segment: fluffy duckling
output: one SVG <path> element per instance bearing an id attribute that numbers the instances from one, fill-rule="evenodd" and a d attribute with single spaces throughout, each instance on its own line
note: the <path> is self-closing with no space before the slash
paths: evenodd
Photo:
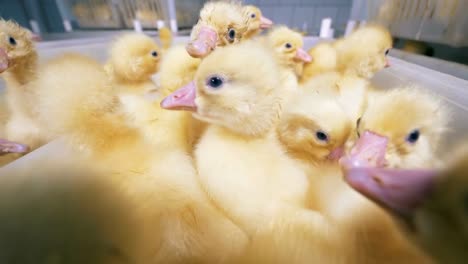
<path id="1" fill-rule="evenodd" d="M 106 64 L 105 69 L 119 98 L 124 110 L 129 117 L 134 117 L 140 113 L 134 112 L 133 105 L 138 103 L 142 107 L 146 106 L 148 109 L 146 112 L 153 108 L 152 103 L 153 99 L 149 97 L 156 95 L 156 100 L 159 96 L 159 89 L 151 79 L 151 76 L 157 72 L 161 55 L 161 51 L 155 42 L 149 37 L 143 34 L 129 34 L 123 36 L 116 40 L 112 47 L 109 62 Z"/>
<path id="2" fill-rule="evenodd" d="M 267 28 L 271 26 L 272 22 L 261 15 L 260 10 L 253 6 L 249 6 L 241 7 L 239 3 L 219 1 L 221 2 L 210 2 L 206 3 L 200 12 L 200 19 L 191 32 L 191 42 L 187 45 L 185 50 L 180 46 L 175 46 L 167 51 L 161 64 L 160 79 L 160 83 L 166 96 L 193 80 L 196 70 L 200 62 L 198 58 L 202 58 L 207 55 L 218 46 L 223 46 L 238 42 L 252 37 L 256 34 L 260 28 Z"/>
<path id="3" fill-rule="evenodd" d="M 449 119 L 447 110 L 438 98 L 414 87 L 403 87 L 384 92 L 374 93 L 369 98 L 369 103 L 362 117 L 357 123 L 358 139 L 347 156 L 343 157 L 340 161 L 346 181 L 355 189 L 368 197 L 380 185 L 385 186 L 389 181 L 398 177 L 406 177 L 410 188 L 428 173 L 426 169 L 437 167 L 439 163 L 436 155 L 440 141 L 448 123 Z M 408 200 L 406 195 L 399 196 L 399 192 L 394 195 L 390 193 L 385 197 L 392 205 L 394 210 L 405 213 L 409 212 L 416 206 L 411 201 L 402 202 Z M 369 187 L 367 183 L 375 183 Z M 393 203 L 393 199 L 400 202 Z M 365 180 L 367 178 L 372 179 L 372 181 Z"/>
<path id="4" fill-rule="evenodd" d="M 36 121 L 37 111 L 35 102 L 37 98 L 34 90 L 30 84 L 37 78 L 37 55 L 32 38 L 31 32 L 12 21 L 0 20 L 0 75 L 5 80 L 6 86 L 6 102 L 8 106 L 9 117 L 5 127 L 5 135 L 8 140 L 4 139 L 0 140 L 0 153 L 24 153 L 39 146 L 43 143 L 40 138 L 40 130 Z"/>
<path id="5" fill-rule="evenodd" d="M 400 171 L 394 170 L 378 173 L 348 174 L 346 179 L 349 184 L 364 195 L 386 208 L 401 225 L 406 235 L 440 263 L 463 263 L 467 256 L 466 247 L 468 240 L 468 214 L 467 209 L 468 179 L 467 175 L 468 145 L 462 144 L 460 150 L 450 153 L 450 162 L 440 171 L 424 169 L 413 170 L 411 174 L 407 173 L 402 175 Z"/>
<path id="6" fill-rule="evenodd" d="M 130 90 L 144 90 L 139 87 L 142 83 L 145 84 L 150 82 L 150 77 L 157 72 L 161 55 L 160 49 L 154 40 L 144 34 L 134 33 L 124 35 L 118 38 L 112 46 L 110 54 L 110 58 L 105 67 L 109 75 L 114 82 L 124 91 Z M 128 87 L 120 87 L 128 85 Z"/>
<path id="7" fill-rule="evenodd" d="M 392 46 L 392 38 L 388 30 L 382 27 L 374 25 L 370 25 L 358 29 L 351 34 L 334 42 L 320 44 L 313 48 L 308 52 L 315 57 L 314 62 L 305 65 L 304 73 L 300 82 L 305 82 L 316 75 L 331 69 L 344 73 L 351 73 L 363 78 L 370 78 L 378 71 L 388 66 L 388 62 L 386 56 L 389 50 Z"/>
<path id="8" fill-rule="evenodd" d="M 248 19 L 248 27 L 246 32 L 244 33 L 243 38 L 249 39 L 250 38 L 259 34 L 262 29 L 266 29 L 271 27 L 274 23 L 269 19 L 264 16 L 263 16 L 261 11 L 258 7 L 251 5 L 243 6 L 244 14 Z"/>
<path id="9" fill-rule="evenodd" d="M 276 129 L 277 136 L 289 154 L 312 165 L 331 160 L 338 160 L 344 152 L 344 145 L 351 133 L 352 127 L 352 122 L 346 113 L 345 110 L 333 96 L 323 95 L 316 90 L 312 89 L 302 89 L 285 108 L 280 121 Z"/>
<path id="10" fill-rule="evenodd" d="M 194 153 L 199 174 L 199 180 L 203 188 L 223 212 L 246 232 L 251 235 L 273 218 L 287 217 L 289 211 L 304 205 L 307 180 L 305 176 L 285 154 L 274 134 L 274 128 L 281 112 L 283 94 L 287 92 L 282 87 L 279 76 L 279 69 L 269 50 L 261 43 L 249 41 L 237 45 L 233 45 L 216 50 L 202 61 L 196 75 L 195 81 L 177 91 L 162 101 L 161 106 L 168 109 L 191 110 L 196 118 L 209 124 Z M 212 155 L 221 151 L 224 155 Z M 257 186 L 263 186 L 260 190 Z"/>
<path id="11" fill-rule="evenodd" d="M 248 19 L 250 18 L 243 14 L 245 13 L 240 3 L 236 2 L 226 2 L 221 1 L 217 2 L 207 2 L 201 10 L 198 22 L 193 28 L 191 34 L 191 40 L 186 47 L 188 53 L 193 57 L 202 58 L 208 55 L 217 46 L 223 46 L 239 42 L 243 37 L 249 26 Z"/>
<path id="12" fill-rule="evenodd" d="M 352 95 L 329 93 L 324 92 L 324 89 L 334 89 L 337 84 L 333 81 L 324 86 L 303 87 L 285 109 L 277 129 L 277 135 L 289 155 L 295 158 L 300 166 L 308 176 L 310 186 L 308 200 L 308 207 L 322 214 L 327 223 L 320 226 L 328 232 L 321 237 L 321 233 L 310 235 L 316 239 L 308 238 L 304 233 L 309 229 L 303 226 L 293 226 L 282 223 L 276 224 L 275 229 L 279 230 L 274 236 L 265 233 L 257 240 L 253 251 L 249 253 L 249 260 L 254 256 L 258 256 L 258 251 L 265 251 L 264 256 L 270 257 L 274 255 L 273 263 L 282 263 L 293 255 L 299 262 L 312 259 L 322 262 L 333 262 L 365 263 L 386 262 L 391 263 L 411 260 L 416 261 L 426 260 L 425 256 L 405 240 L 390 218 L 384 212 L 347 186 L 342 180 L 342 173 L 339 168 L 337 160 L 343 155 L 347 140 L 349 140 L 355 124 L 348 112 L 352 111 L 340 102 Z M 297 245 L 291 251 L 281 251 L 281 243 Z M 312 256 L 310 252 L 313 247 L 320 247 L 329 254 L 325 255 L 315 252 Z M 377 243 L 382 239 L 389 241 L 390 246 Z"/>
<path id="13" fill-rule="evenodd" d="M 58 136 L 64 136 L 74 149 L 85 155 L 94 164 L 104 167 L 108 173 L 110 180 L 129 196 L 139 220 L 138 224 L 144 229 L 144 253 L 146 258 L 157 263 L 185 263 L 196 260 L 205 263 L 218 263 L 241 249 L 246 242 L 245 234 L 216 208 L 212 204 L 199 187 L 193 162 L 184 148 L 180 146 L 176 119 L 160 115 L 162 110 L 157 108 L 149 113 L 137 114 L 129 126 L 127 110 L 149 109 L 146 105 L 129 104 L 122 110 L 119 100 L 101 65 L 90 59 L 77 55 L 67 55 L 54 61 L 41 73 L 40 84 L 42 94 L 54 94 L 57 98 L 43 97 L 42 105 L 46 126 Z M 153 129 L 151 141 L 141 135 L 142 131 L 147 128 Z M 74 76 L 80 76 L 80 82 L 69 82 Z M 228 243 L 224 243 L 226 233 L 233 239 Z M 68 80 L 66 87 L 61 80 Z M 60 73 L 62 77 L 53 79 Z M 151 123 L 146 119 L 151 116 Z"/>
<path id="14" fill-rule="evenodd" d="M 386 56 L 391 48 L 393 40 L 388 30 L 382 27 L 374 25 L 370 25 L 358 29 L 341 41 L 342 40 L 337 41 L 334 46 L 338 53 L 337 70 L 339 71 L 352 73 L 364 78 L 370 78 L 378 71 L 389 65 Z"/>
<path id="15" fill-rule="evenodd" d="M 297 84 L 297 75 L 301 75 L 303 64 L 312 61 L 312 59 L 306 51 L 302 49 L 303 45 L 303 39 L 301 34 L 294 31 L 290 29 L 285 26 L 281 26 L 273 29 L 269 32 L 266 38 L 267 45 L 272 49 L 273 55 L 281 66 L 291 71 L 296 75 L 294 78 Z"/>
<path id="16" fill-rule="evenodd" d="M 92 152 L 98 156 L 112 149 L 118 149 L 121 141 L 125 147 L 124 139 L 129 140 L 138 134 L 137 130 L 127 129 L 121 124 L 125 122 L 125 116 L 119 112 L 119 100 L 101 64 L 90 58 L 75 54 L 65 54 L 48 62 L 47 66 L 40 70 L 36 85 L 37 92 L 40 99 L 38 105 L 40 114 L 39 119 L 42 127 L 47 128 L 46 140 L 52 140 L 65 135 L 71 140 L 72 145 L 77 146 L 84 152 Z"/>
<path id="17" fill-rule="evenodd" d="M 449 121 L 448 111 L 438 98 L 416 87 L 409 86 L 393 89 L 389 91 L 376 92 L 369 96 L 368 105 L 364 113 L 357 123 L 359 138 L 349 155 L 349 163 L 352 167 L 359 166 L 369 166 L 393 168 L 431 168 L 437 163 L 435 156 L 441 139 Z"/>

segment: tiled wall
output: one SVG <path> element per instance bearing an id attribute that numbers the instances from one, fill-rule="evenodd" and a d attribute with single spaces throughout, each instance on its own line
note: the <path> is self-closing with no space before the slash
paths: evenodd
<path id="1" fill-rule="evenodd" d="M 265 16 L 271 19 L 276 23 L 280 24 L 284 24 L 297 29 L 302 30 L 306 27 L 308 33 L 314 35 L 318 35 L 322 18 L 330 17 L 333 19 L 332 26 L 335 30 L 335 36 L 343 34 L 349 17 L 352 4 L 352 0 L 244 0 L 244 3 L 249 4 L 253 4 L 260 7 Z"/>

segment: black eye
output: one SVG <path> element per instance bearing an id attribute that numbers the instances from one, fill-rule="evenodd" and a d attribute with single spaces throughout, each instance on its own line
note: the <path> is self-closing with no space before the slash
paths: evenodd
<path id="1" fill-rule="evenodd" d="M 235 37 L 236 33 L 234 29 L 229 29 L 228 33 L 228 37 L 230 41 L 233 41 Z"/>
<path id="2" fill-rule="evenodd" d="M 408 135 L 406 139 L 407 142 L 412 143 L 416 143 L 420 136 L 420 131 L 416 129 L 417 130 L 415 130 L 408 134 Z"/>
<path id="3" fill-rule="evenodd" d="M 151 54 L 153 57 L 157 57 L 158 56 L 158 52 L 156 51 L 152 51 Z"/>
<path id="4" fill-rule="evenodd" d="M 217 76 L 212 76 L 214 77 L 210 77 L 207 81 L 207 84 L 209 87 L 217 89 L 222 87 L 220 86 L 222 86 L 224 82 L 223 79 Z"/>
<path id="5" fill-rule="evenodd" d="M 251 18 L 255 18 L 256 17 L 256 13 L 255 15 L 254 13 L 250 15 Z"/>
<path id="6" fill-rule="evenodd" d="M 391 49 L 387 49 L 385 52 L 385 55 L 389 55 L 388 54 L 390 50 Z"/>
<path id="7" fill-rule="evenodd" d="M 14 38 L 10 36 L 9 38 L 9 42 L 10 44 L 15 46 L 17 43 L 15 39 L 16 38 Z"/>
<path id="8" fill-rule="evenodd" d="M 328 137 L 326 133 L 322 131 L 317 131 L 316 134 L 316 138 L 320 141 L 328 142 L 326 141 L 328 141 Z"/>
<path id="9" fill-rule="evenodd" d="M 288 50 L 289 49 L 293 47 L 292 46 L 290 43 L 286 43 L 285 46 Z"/>

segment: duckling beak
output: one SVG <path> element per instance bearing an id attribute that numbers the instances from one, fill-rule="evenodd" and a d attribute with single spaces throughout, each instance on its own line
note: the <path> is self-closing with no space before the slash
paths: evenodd
<path id="1" fill-rule="evenodd" d="M 388 142 L 388 138 L 377 134 L 367 130 L 361 136 L 351 150 L 349 155 L 341 159 L 341 164 L 347 167 L 383 167 L 385 164 L 385 155 Z"/>
<path id="2" fill-rule="evenodd" d="M 344 154 L 344 147 L 340 146 L 342 147 L 338 147 L 331 151 L 329 155 L 326 157 L 330 160 L 336 161 L 340 159 Z"/>
<path id="3" fill-rule="evenodd" d="M 307 63 L 312 61 L 312 58 L 304 49 L 300 48 L 296 51 L 295 59 L 302 61 Z"/>
<path id="4" fill-rule="evenodd" d="M 215 30 L 211 28 L 206 26 L 202 26 L 195 39 L 188 43 L 186 47 L 187 52 L 193 57 L 198 58 L 202 58 L 208 55 L 211 51 L 215 49 L 217 42 L 218 36 Z"/>
<path id="5" fill-rule="evenodd" d="M 413 212 L 425 202 L 432 192 L 435 186 L 437 173 L 435 170 L 419 169 L 410 170 L 404 169 L 368 168 L 352 168 L 345 171 L 345 181 L 354 189 L 383 207 L 388 209 L 394 213 L 401 215 L 409 215 Z"/>
<path id="6" fill-rule="evenodd" d="M 385 62 L 385 68 L 387 68 L 391 66 L 388 59 L 386 57 Z"/>
<path id="7" fill-rule="evenodd" d="M 7 70 L 9 66 L 8 56 L 4 49 L 0 48 L 0 73 L 1 73 Z"/>
<path id="8" fill-rule="evenodd" d="M 270 28 L 273 24 L 273 21 L 263 16 L 261 16 L 260 19 L 260 29 L 266 29 Z"/>
<path id="9" fill-rule="evenodd" d="M 196 94 L 196 85 L 193 81 L 185 86 L 177 90 L 165 98 L 161 101 L 160 106 L 165 109 L 172 110 L 196 111 L 197 109 L 195 102 Z"/>

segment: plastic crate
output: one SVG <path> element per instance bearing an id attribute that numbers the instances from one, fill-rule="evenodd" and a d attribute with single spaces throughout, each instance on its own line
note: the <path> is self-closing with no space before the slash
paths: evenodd
<path id="1" fill-rule="evenodd" d="M 78 23 L 81 28 L 88 28 L 92 29 L 99 28 L 120 28 L 121 24 L 119 21 L 119 16 L 116 12 L 112 4 L 112 0 L 74 0 L 71 5 L 71 9 Z"/>
<path id="2" fill-rule="evenodd" d="M 363 20 L 375 22 L 385 25 L 389 28 L 394 36 L 404 38 L 445 44 L 458 47 L 468 46 L 468 18 L 465 13 L 468 7 L 468 0 L 419 0 L 415 1 L 399 0 L 354 0 L 351 15 L 351 19 L 358 20 Z"/>

